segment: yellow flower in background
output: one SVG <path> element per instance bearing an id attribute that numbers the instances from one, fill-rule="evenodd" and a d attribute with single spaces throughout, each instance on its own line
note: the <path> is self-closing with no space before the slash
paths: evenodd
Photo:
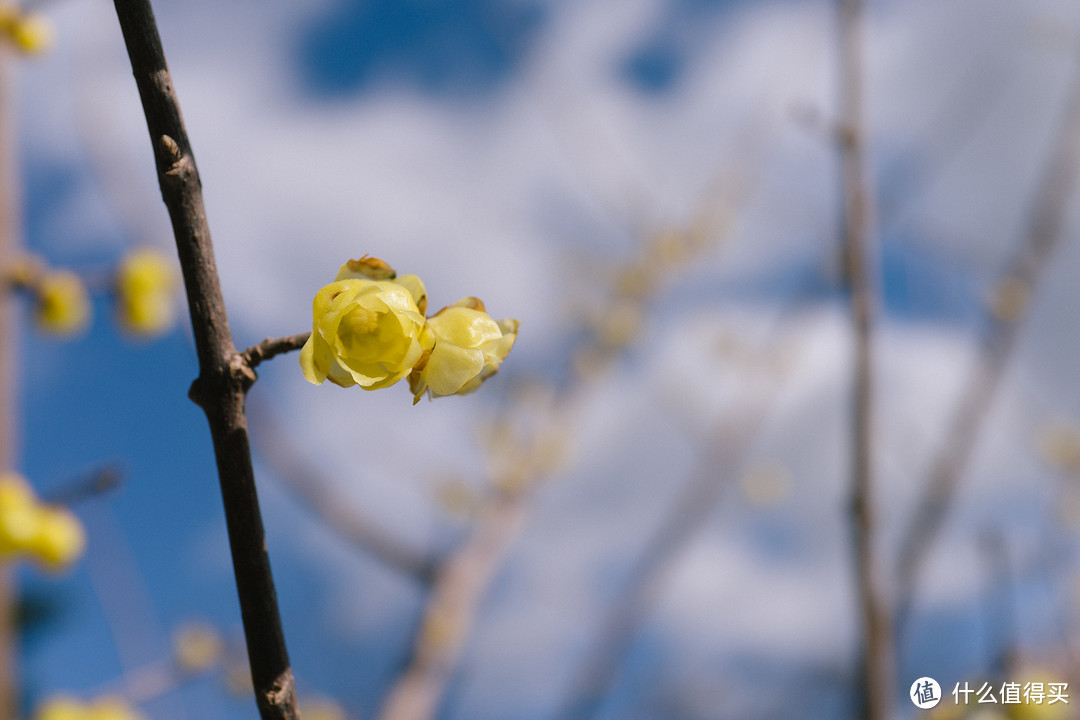
<path id="1" fill-rule="evenodd" d="M 144 720 L 143 716 L 137 712 L 125 701 L 119 698 L 109 697 L 102 698 L 90 703 L 84 703 L 75 699 L 61 696 L 48 700 L 40 707 L 35 715 L 33 720 Z"/>
<path id="2" fill-rule="evenodd" d="M 9 31 L 15 46 L 22 52 L 28 55 L 38 55 L 43 54 L 52 48 L 55 33 L 52 22 L 43 15 L 34 13 L 22 15 L 13 22 Z"/>
<path id="3" fill-rule="evenodd" d="M 36 320 L 39 327 L 44 331 L 60 335 L 72 334 L 86 327 L 91 315 L 91 306 L 86 288 L 79 276 L 70 271 L 58 270 L 45 273 L 37 282 L 33 289 L 36 297 Z"/>
<path id="4" fill-rule="evenodd" d="M 33 541 L 37 532 L 39 516 L 36 497 L 25 479 L 14 473 L 2 473 L 0 477 L 0 558 L 6 558 L 19 554 Z"/>
<path id="5" fill-rule="evenodd" d="M 31 557 L 47 570 L 56 571 L 66 568 L 82 554 L 86 542 L 84 530 L 73 514 L 65 508 L 50 506 L 39 502 L 29 485 L 22 477 L 14 473 L 2 473 L 0 477 L 0 558 Z"/>
<path id="6" fill-rule="evenodd" d="M 219 633 L 210 625 L 198 622 L 184 624 L 173 634 L 173 643 L 174 657 L 178 666 L 186 672 L 195 673 L 204 671 L 218 664 L 225 655 L 225 644 Z"/>
<path id="7" fill-rule="evenodd" d="M 410 388 L 414 395 L 414 405 L 427 390 L 435 396 L 471 393 L 485 380 L 496 372 L 516 341 L 518 321 L 506 319 L 497 322 L 487 314 L 481 300 L 468 297 L 428 318 L 428 325 L 435 342 L 429 354 L 410 375 Z"/>
<path id="8" fill-rule="evenodd" d="M 53 42 L 54 30 L 52 23 L 47 17 L 36 13 L 24 14 L 16 3 L 0 1 L 0 33 L 8 38 L 18 50 L 26 54 L 42 54 L 51 48 Z"/>
<path id="9" fill-rule="evenodd" d="M 127 331 L 137 335 L 149 336 L 167 331 L 176 320 L 176 305 L 174 297 L 176 278 L 170 258 L 153 248 L 140 248 L 129 253 L 123 260 L 117 270 L 115 282 L 118 318 L 121 324 Z"/>
<path id="10" fill-rule="evenodd" d="M 39 509 L 37 532 L 27 546 L 27 552 L 33 557 L 46 569 L 54 572 L 62 570 L 69 566 L 82 555 L 86 545 L 86 537 L 82 526 L 72 513 L 62 508 L 44 506 Z"/>
<path id="11" fill-rule="evenodd" d="M 313 332 L 301 351 L 300 364 L 306 379 L 317 385 L 327 379 L 342 387 L 356 385 L 372 390 L 390 386 L 407 376 L 431 342 L 425 330 L 425 320 L 416 301 L 424 297 L 423 284 L 413 275 L 408 283 L 395 282 L 393 270 L 380 261 L 365 259 L 348 263 L 342 267 L 338 280 L 324 287 L 317 293 L 313 303 Z M 386 279 L 375 280 L 361 271 L 378 261 Z M 358 269 L 354 264 L 367 263 Z"/>

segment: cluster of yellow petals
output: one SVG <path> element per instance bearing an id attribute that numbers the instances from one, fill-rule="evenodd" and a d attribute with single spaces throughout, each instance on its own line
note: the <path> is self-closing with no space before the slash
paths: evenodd
<path id="1" fill-rule="evenodd" d="M 83 282 L 76 273 L 66 270 L 50 270 L 37 279 L 33 287 L 35 302 L 35 317 L 38 327 L 44 331 L 58 335 L 71 335 L 86 328 L 91 318 L 91 305 L 87 290 Z"/>
<path id="2" fill-rule="evenodd" d="M 152 248 L 140 248 L 130 252 L 121 262 L 115 275 L 116 311 L 120 324 L 130 333 L 142 336 L 158 335 L 170 329 L 176 320 L 176 306 L 174 295 L 176 284 L 176 276 L 170 259 L 162 253 Z"/>
<path id="3" fill-rule="evenodd" d="M 518 324 L 516 320 L 493 321 L 477 298 L 466 298 L 426 319 L 427 297 L 422 281 L 415 275 L 398 276 L 384 261 L 366 257 L 343 264 L 334 282 L 320 289 L 313 302 L 313 331 L 300 354 L 300 364 L 306 379 L 317 385 L 328 379 L 342 387 L 357 385 L 369 391 L 390 386 L 407 377 L 416 403 L 425 392 L 435 396 L 470 393 L 496 372 L 515 342 Z"/>
<path id="4" fill-rule="evenodd" d="M 135 711 L 129 704 L 120 698 L 110 697 L 104 697 L 93 702 L 85 703 L 69 697 L 57 697 L 47 701 L 40 707 L 35 715 L 33 720 L 144 720 L 144 716 Z"/>
<path id="5" fill-rule="evenodd" d="M 32 558 L 47 570 L 57 571 L 66 568 L 82 554 L 86 541 L 84 530 L 72 513 L 64 508 L 44 504 L 37 499 L 28 483 L 19 474 L 10 473 L 0 473 L 0 559 L 12 559 L 22 557 Z"/>
<path id="6" fill-rule="evenodd" d="M 51 22 L 44 15 L 23 12 L 17 3 L 0 0 L 0 34 L 20 51 L 29 55 L 41 54 L 49 50 L 53 44 L 54 30 Z"/>

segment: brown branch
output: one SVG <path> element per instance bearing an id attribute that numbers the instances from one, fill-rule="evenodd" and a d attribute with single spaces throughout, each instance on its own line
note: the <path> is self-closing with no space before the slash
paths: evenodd
<path id="1" fill-rule="evenodd" d="M 201 192 L 201 184 L 151 9 L 148 0 L 115 0 L 115 5 L 141 99 L 154 152 L 162 196 L 171 219 L 187 295 L 200 371 L 189 395 L 205 411 L 213 441 L 256 700 L 263 720 L 299 718 L 292 674 L 282 630 L 253 474 L 244 403 L 246 391 L 254 380 L 254 373 L 232 343 Z"/>
<path id="2" fill-rule="evenodd" d="M 961 478 L 967 466 L 983 423 L 998 392 L 1005 369 L 1018 341 L 1022 323 L 1048 260 L 1060 239 L 1080 168 L 1080 60 L 1079 56 L 1064 117 L 1048 154 L 1048 162 L 1036 188 L 1033 206 L 1015 254 L 1005 267 L 997 290 L 1011 295 L 999 295 L 1000 302 L 989 315 L 981 341 L 981 352 L 932 464 L 929 479 L 900 543 L 897 589 L 897 628 L 902 629 L 906 623 L 923 564 L 940 531 Z"/>
<path id="3" fill-rule="evenodd" d="M 274 338 L 267 338 L 257 344 L 250 347 L 240 354 L 248 368 L 253 369 L 263 361 L 271 359 L 277 355 L 299 350 L 311 335 L 310 331 L 289 336 Z"/>
<path id="4" fill-rule="evenodd" d="M 891 620 L 879 577 L 880 564 L 875 545 L 873 434 L 874 413 L 872 340 L 874 300 L 868 254 L 872 236 L 873 200 L 869 181 L 866 176 L 865 131 L 863 125 L 863 10 L 861 0 L 840 0 L 839 17 L 841 117 L 842 127 L 840 143 L 843 199 L 842 230 L 849 286 L 851 319 L 854 341 L 854 382 L 851 424 L 852 457 L 851 518 L 862 642 L 860 690 L 867 720 L 887 720 L 893 697 L 893 655 Z"/>

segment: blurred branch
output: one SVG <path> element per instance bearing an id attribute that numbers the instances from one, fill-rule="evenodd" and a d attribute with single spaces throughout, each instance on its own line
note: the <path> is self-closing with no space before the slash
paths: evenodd
<path id="1" fill-rule="evenodd" d="M 481 604 L 509 548 L 521 531 L 532 489 L 551 472 L 555 450 L 574 434 L 576 401 L 583 386 L 593 381 L 638 339 L 646 306 L 654 299 L 662 283 L 700 257 L 728 228 L 728 212 L 716 212 L 718 205 L 727 210 L 728 193 L 744 193 L 747 184 L 737 182 L 734 171 L 715 184 L 721 197 L 709 197 L 700 203 L 692 223 L 679 231 L 652 234 L 643 242 L 639 257 L 622 267 L 613 276 L 604 315 L 591 319 L 590 334 L 574 356 L 572 380 L 557 389 L 545 412 L 530 411 L 531 432 L 516 438 L 510 421 L 499 423 L 501 466 L 492 479 L 496 495 L 483 509 L 469 538 L 439 570 L 406 669 L 390 691 L 378 720 L 429 720 L 435 717 Z"/>
<path id="2" fill-rule="evenodd" d="M 528 494 L 521 488 L 501 493 L 484 507 L 468 539 L 438 570 L 406 671 L 397 680 L 377 716 L 378 720 L 422 720 L 435 717 L 451 675 L 457 664 L 471 631 L 476 614 L 509 548 L 518 536 L 525 517 Z"/>
<path id="3" fill-rule="evenodd" d="M 755 397 L 729 412 L 705 442 L 706 451 L 698 462 L 696 470 L 662 521 L 641 556 L 637 558 L 613 608 L 602 620 L 594 642 L 588 652 L 566 701 L 556 715 L 557 720 L 586 720 L 599 714 L 604 699 L 610 694 L 629 648 L 649 611 L 653 608 L 676 566 L 674 562 L 716 510 L 722 494 L 752 439 L 762 427 L 772 407 L 772 397 Z M 779 383 L 770 389 L 775 394 L 779 388 Z"/>
<path id="4" fill-rule="evenodd" d="M 271 359 L 275 356 L 301 349 L 311 334 L 311 330 L 293 335 L 277 338 L 267 338 L 257 344 L 250 347 L 240 355 L 249 368 L 253 369 L 263 361 Z"/>
<path id="5" fill-rule="evenodd" d="M 986 572 L 985 607 L 985 626 L 987 649 L 990 659 L 990 671 L 993 678 L 1006 678 L 1011 670 L 1016 670 L 1015 662 L 1018 658 L 1016 611 L 1012 598 L 1013 581 L 1005 539 L 999 529 L 987 529 L 978 536 L 978 544 Z"/>
<path id="6" fill-rule="evenodd" d="M 343 503 L 328 479 L 318 473 L 317 464 L 302 455 L 293 440 L 279 425 L 268 403 L 263 403 L 254 397 L 249 400 L 256 452 L 271 465 L 274 471 L 273 475 L 280 478 L 297 499 L 338 535 L 390 568 L 413 580 L 425 585 L 432 581 L 437 567 L 437 558 L 410 549 L 356 510 Z"/>
<path id="7" fill-rule="evenodd" d="M 851 423 L 852 459 L 851 516 L 862 639 L 860 687 L 867 720 L 885 720 L 889 715 L 893 697 L 893 655 L 891 621 L 886 599 L 878 575 L 880 569 L 875 540 L 873 431 L 874 413 L 872 337 L 874 302 L 869 253 L 872 240 L 873 204 L 871 185 L 866 175 L 865 134 L 863 119 L 864 60 L 863 55 L 864 12 L 861 0 L 839 0 L 839 66 L 841 118 L 840 146 L 843 196 L 842 231 L 847 267 L 854 348 L 854 393 Z"/>
<path id="8" fill-rule="evenodd" d="M 9 85 L 9 64 L 11 53 L 7 43 L 0 42 L 0 277 L 8 277 L 20 257 L 18 234 L 18 201 L 16 181 L 14 124 L 15 113 Z M 0 292 L 0 472 L 13 470 L 17 459 L 16 384 L 19 341 L 19 325 L 16 319 L 16 297 L 5 289 Z M 0 567 L 0 720 L 15 718 L 17 708 L 16 689 L 17 670 L 15 653 L 16 635 L 16 611 L 14 577 L 10 563 Z"/>
<path id="9" fill-rule="evenodd" d="M 294 682 L 283 635 L 255 485 L 244 405 L 246 392 L 255 378 L 254 372 L 234 346 L 218 278 L 198 172 L 148 0 L 115 0 L 115 6 L 144 110 L 155 157 L 162 197 L 169 211 L 186 289 L 200 371 L 189 395 L 206 413 L 214 446 L 257 705 L 263 720 L 291 720 L 299 717 Z"/>
<path id="10" fill-rule="evenodd" d="M 1018 340 L 1022 324 L 1048 259 L 1059 241 L 1075 187 L 1080 160 L 1080 65 L 1078 61 L 1058 135 L 1050 146 L 1045 169 L 1038 183 L 1025 231 L 1013 256 L 1006 266 L 997 286 L 980 344 L 980 353 L 932 464 L 928 482 L 919 499 L 908 527 L 901 539 L 898 566 L 897 603 L 898 634 L 906 624 L 923 564 L 939 533 L 984 421 L 998 392 L 1002 377 Z"/>
<path id="11" fill-rule="evenodd" d="M 124 476 L 123 470 L 117 464 L 107 464 L 84 476 L 76 478 L 65 485 L 50 492 L 42 494 L 42 499 L 50 504 L 65 505 L 70 506 L 87 499 L 99 496 L 119 486 Z"/>

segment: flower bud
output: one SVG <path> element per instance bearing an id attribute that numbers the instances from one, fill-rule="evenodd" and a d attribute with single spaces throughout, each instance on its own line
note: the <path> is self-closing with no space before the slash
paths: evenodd
<path id="1" fill-rule="evenodd" d="M 496 372 L 515 342 L 519 321 L 507 319 L 496 322 L 485 311 L 482 302 L 475 298 L 464 298 L 454 305 L 443 309 L 427 320 L 435 344 L 426 359 L 422 359 L 410 377 L 410 388 L 414 394 L 414 405 L 426 391 L 435 396 L 470 393 Z"/>

